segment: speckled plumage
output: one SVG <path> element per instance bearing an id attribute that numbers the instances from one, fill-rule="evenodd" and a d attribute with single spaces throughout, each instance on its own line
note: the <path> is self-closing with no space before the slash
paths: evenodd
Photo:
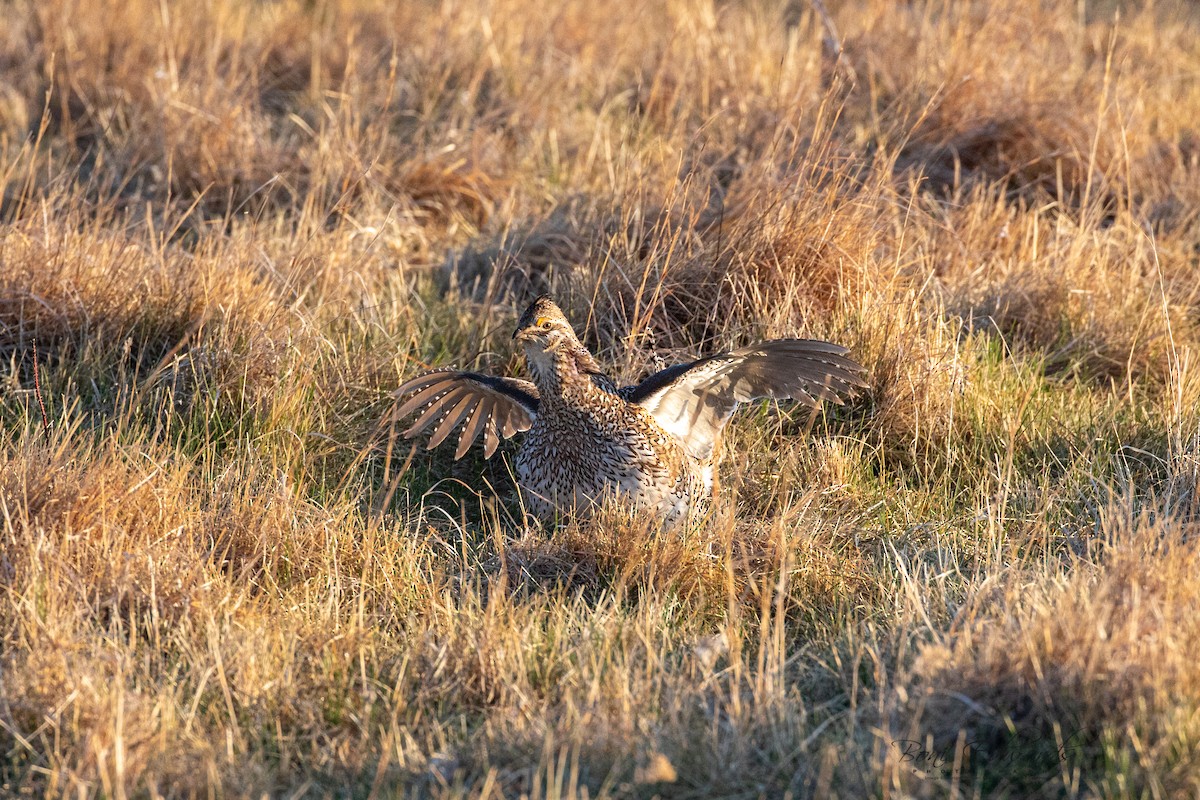
<path id="1" fill-rule="evenodd" d="M 720 453 L 720 430 L 739 404 L 758 397 L 792 398 L 815 405 L 823 399 L 838 403 L 860 380 L 861 367 L 845 356 L 846 348 L 813 340 L 778 340 L 668 368 L 633 386 L 618 388 L 576 338 L 567 319 L 546 295 L 535 300 L 522 315 L 513 338 L 522 343 L 533 381 L 526 381 L 441 369 L 409 380 L 396 391 L 398 396 L 411 395 L 397 413 L 401 416 L 425 409 L 404 435 L 411 437 L 436 423 L 429 447 L 436 447 L 461 425 L 456 459 L 482 434 L 488 458 L 501 438 L 527 432 L 516 458 L 517 479 L 525 506 L 538 517 L 583 512 L 611 498 L 654 510 L 668 521 L 704 507 L 713 490 L 713 466 Z"/>

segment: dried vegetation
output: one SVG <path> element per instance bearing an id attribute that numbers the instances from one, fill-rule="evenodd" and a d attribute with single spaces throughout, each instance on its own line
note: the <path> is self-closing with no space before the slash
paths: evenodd
<path id="1" fill-rule="evenodd" d="M 1200 795 L 1200 491 L 1200 81 L 1200 18 L 1189 3 L 649 1 L 620 10 L 603 3 L 300 1 L 12 0 L 0 30 L 0 587 L 0 793 L 87 796 L 814 796 L 1180 797 Z M 599 356 L 623 377 L 763 336 L 804 335 L 844 341 L 870 369 L 870 388 L 848 406 L 815 416 L 777 407 L 747 410 L 732 429 L 717 507 L 702 530 L 666 536 L 618 513 L 600 525 L 551 531 L 524 527 L 504 459 L 450 461 L 397 438 L 389 390 L 431 363 L 517 370 L 508 335 L 516 305 L 542 289 L 553 289 Z M 816 7 L 829 5 L 841 56 Z"/>

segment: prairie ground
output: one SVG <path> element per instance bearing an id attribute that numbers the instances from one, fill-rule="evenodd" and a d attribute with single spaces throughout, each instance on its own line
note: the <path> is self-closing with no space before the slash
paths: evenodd
<path id="1" fill-rule="evenodd" d="M 870 797 L 1192 797 L 1200 795 L 1200 14 L 1192 3 L 829 0 L 674 0 L 527 2 L 9 0 L 0 34 L 0 792 L 7 796 Z M 868 388 L 845 406 L 813 414 L 784 405 L 747 408 L 732 423 L 715 510 L 698 530 L 663 535 L 636 518 L 548 531 L 522 525 L 507 464 L 516 445 L 462 459 L 400 438 L 391 390 L 415 372 L 442 363 L 519 375 L 510 332 L 520 305 L 551 289 L 597 356 L 621 379 L 763 337 L 797 335 L 843 342 L 869 370 Z"/>

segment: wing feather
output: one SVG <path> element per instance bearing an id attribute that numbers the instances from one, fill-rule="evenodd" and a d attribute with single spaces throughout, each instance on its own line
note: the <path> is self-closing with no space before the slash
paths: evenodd
<path id="1" fill-rule="evenodd" d="M 398 418 L 403 418 L 432 400 L 438 395 L 446 392 L 453 387 L 452 383 L 439 378 L 439 382 L 425 385 L 402 406 L 396 411 Z"/>
<path id="2" fill-rule="evenodd" d="M 692 455 L 703 460 L 709 457 L 722 428 L 739 404 L 761 398 L 790 399 L 814 406 L 823 401 L 839 404 L 855 389 L 864 385 L 862 378 L 863 368 L 849 357 L 847 348 L 819 340 L 783 339 L 765 342 L 730 352 L 667 368 L 638 384 L 620 390 L 624 398 L 648 410 L 659 424 L 682 441 Z"/>
<path id="3" fill-rule="evenodd" d="M 476 439 L 481 429 L 487 422 L 492 412 L 492 401 L 487 396 L 479 398 L 472 414 L 463 427 L 455 452 L 455 460 L 460 459 L 467 451 L 471 445 Z"/>
<path id="4" fill-rule="evenodd" d="M 484 426 L 485 458 L 490 458 L 497 448 L 500 442 L 500 438 L 497 432 L 497 426 L 494 417 L 489 417 Z"/>
<path id="5" fill-rule="evenodd" d="M 459 401 L 461 394 L 457 386 L 446 390 L 431 400 L 410 428 L 405 432 L 405 436 L 414 435 L 442 419 L 447 409 Z"/>
<path id="6" fill-rule="evenodd" d="M 407 398 L 395 413 L 398 419 L 420 411 L 416 420 L 403 434 L 408 439 L 437 423 L 427 448 L 438 447 L 458 426 L 462 427 L 455 453 L 455 460 L 463 456 L 482 431 L 484 435 L 485 457 L 489 457 L 495 452 L 501 437 L 508 438 L 531 427 L 541 402 L 536 387 L 528 381 L 488 376 L 476 373 L 441 369 L 412 378 L 395 391 L 396 398 Z"/>
<path id="7" fill-rule="evenodd" d="M 516 428 L 511 418 L 507 415 L 503 415 L 502 419 L 499 420 L 499 433 L 502 437 L 507 438 L 516 432 Z"/>
<path id="8" fill-rule="evenodd" d="M 470 408 L 477 400 L 473 395 L 466 394 L 445 416 L 431 437 L 426 449 L 433 449 L 446 439 L 451 431 L 468 415 Z"/>

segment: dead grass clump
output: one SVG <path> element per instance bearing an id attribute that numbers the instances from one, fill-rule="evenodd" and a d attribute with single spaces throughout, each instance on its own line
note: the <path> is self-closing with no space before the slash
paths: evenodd
<path id="1" fill-rule="evenodd" d="M 872 608 L 882 601 L 883 595 L 874 579 L 872 562 L 854 536 L 827 526 L 814 525 L 808 528 L 797 530 L 789 543 L 791 570 L 788 580 L 790 589 L 801 615 L 818 624 L 825 623 L 852 608 Z"/>
<path id="2" fill-rule="evenodd" d="M 320 110 L 323 95 L 348 88 L 360 76 L 375 77 L 388 57 L 394 55 L 394 33 L 402 23 L 403 9 L 387 9 L 383 4 L 364 3 L 351 6 L 279 6 L 243 11 L 238 27 L 245 38 L 230 40 L 250 52 L 258 100 L 263 109 L 276 116 L 299 113 L 310 126 L 322 123 L 313 112 Z"/>
<path id="3" fill-rule="evenodd" d="M 1200 134 L 1190 129 L 1183 132 L 1176 141 L 1161 143 L 1141 158 L 1130 173 L 1137 177 L 1135 209 L 1157 235 L 1160 245 L 1168 248 L 1177 243 L 1193 254 L 1200 250 L 1200 212 L 1196 211 L 1200 203 Z M 1172 262 L 1185 263 L 1186 258 L 1168 260 Z"/>
<path id="4" fill-rule="evenodd" d="M 810 138 L 774 144 L 764 154 L 709 158 L 701 151 L 682 177 L 658 192 L 652 177 L 619 194 L 568 197 L 528 229 L 504 232 L 505 241 L 491 248 L 466 250 L 451 258 L 449 269 L 455 283 L 517 305 L 534 293 L 551 289 L 562 298 L 585 298 L 593 308 L 584 330 L 594 345 L 626 351 L 630 344 L 692 352 L 702 348 L 730 346 L 735 338 L 730 331 L 759 335 L 792 335 L 847 311 L 852 299 L 868 291 L 890 296 L 904 282 L 896 269 L 878 264 L 878 252 L 890 235 L 886 213 L 875 193 L 885 189 L 868 177 L 869 167 L 831 144 L 830 121 L 822 116 Z"/>
<path id="5" fill-rule="evenodd" d="M 860 402 L 867 405 L 872 430 L 871 439 L 880 443 L 887 461 L 907 465 L 935 463 L 943 454 L 949 457 L 954 437 L 961 437 L 964 431 L 962 415 L 957 412 L 971 388 L 978 362 L 978 343 L 962 338 L 961 322 L 954 319 L 923 320 L 924 315 L 897 302 L 886 318 L 868 313 L 863 345 L 856 349 L 859 358 L 868 368 L 870 385 Z"/>
<path id="6" fill-rule="evenodd" d="M 730 329 L 752 331 L 757 335 L 785 335 L 811 329 L 814 321 L 829 319 L 847 311 L 849 300 L 870 292 L 890 293 L 898 289 L 896 274 L 877 264 L 876 253 L 888 234 L 869 191 L 858 182 L 857 166 L 818 142 L 784 160 L 796 162 L 789 168 L 748 171 L 733 181 L 716 209 L 707 209 L 697 217 L 698 246 L 676 253 L 660 249 L 647 259 L 651 265 L 664 258 L 679 264 L 663 264 L 658 278 L 643 289 L 646 320 L 634 318 L 633 330 L 649 325 L 658 342 L 695 346 L 696 342 L 727 341 Z M 691 341 L 681 342 L 676 331 L 682 331 Z"/>
<path id="7" fill-rule="evenodd" d="M 600 279 L 591 275 L 599 264 L 600 276 L 608 275 L 622 291 L 633 287 L 622 265 L 630 259 L 642 262 L 665 241 L 687 249 L 700 241 L 688 220 L 657 205 L 647 209 L 650 199 L 626 209 L 597 197 L 573 197 L 562 200 L 543 217 L 525 227 L 503 232 L 503 242 L 484 248 L 467 247 L 451 255 L 447 265 L 453 284 L 517 305 L 542 292 L 554 290 L 561 295 L 569 286 L 583 292 Z"/>
<path id="8" fill-rule="evenodd" d="M 849 167 L 832 167 L 827 174 L 814 153 L 796 171 L 772 176 L 748 175 L 735 181 L 719 209 L 697 209 L 686 197 L 660 211 L 618 214 L 591 221 L 577 213 L 559 215 L 550 229 L 539 230 L 518 245 L 512 259 L 521 269 L 522 279 L 512 285 L 530 289 L 573 287 L 573 293 L 595 298 L 604 310 L 592 318 L 601 346 L 619 336 L 622 351 L 631 343 L 644 343 L 656 349 L 696 352 L 734 344 L 736 331 L 752 336 L 785 335 L 814 330 L 813 321 L 828 319 L 871 285 L 881 292 L 890 292 L 892 279 L 873 260 L 882 235 L 875 209 L 849 185 Z M 487 254 L 502 265 L 502 254 Z"/>
<path id="9" fill-rule="evenodd" d="M 1107 39 L 1088 37 L 1065 15 L 1017 1 L 988 4 L 964 4 L 937 10 L 908 7 L 898 13 L 867 15 L 847 33 L 851 57 L 861 62 L 857 70 L 882 91 L 900 122 L 892 139 L 899 154 L 895 165 L 898 173 L 920 175 L 926 187 L 939 193 L 964 191 L 978 185 L 1001 186 L 1009 197 L 1030 201 L 1047 196 L 1074 203 L 1115 189 L 1121 149 L 1118 136 L 1105 129 L 1106 92 L 1108 88 Z M 996 47 L 996 42 L 1021 41 L 1021 48 Z"/>
<path id="10" fill-rule="evenodd" d="M 448 596 L 430 608 L 424 623 L 413 628 L 409 635 L 413 637 L 412 660 L 405 687 L 411 693 L 414 706 L 453 707 L 470 711 L 532 703 L 553 690 L 565 667 L 566 655 L 556 641 L 562 611 L 545 597 L 529 604 L 507 603 L 502 586 L 494 584 L 484 589 L 482 582 L 462 587 L 454 601 Z"/>
<path id="11" fill-rule="evenodd" d="M 167 8 L 151 2 L 116 4 L 105 14 L 81 14 L 66 0 L 38 9 L 39 21 L 27 36 L 49 86 L 27 94 L 49 96 L 48 136 L 68 144 L 96 201 L 112 200 L 123 205 L 152 201 L 185 209 L 202 219 L 230 219 L 295 206 L 325 216 L 360 196 L 384 200 L 405 182 L 398 165 L 426 150 L 420 139 L 394 138 L 389 125 L 366 125 L 374 115 L 402 116 L 418 124 L 449 109 L 426 108 L 419 87 L 429 75 L 475 69 L 458 63 L 456 50 L 434 54 L 439 70 L 411 58 L 407 39 L 427 26 L 422 15 L 370 4 L 360 7 Z M 477 220 L 487 211 L 480 176 L 454 168 L 437 174 L 408 169 L 419 207 L 444 206 L 452 195 L 466 219 Z M 443 83 L 436 91 L 450 101 L 460 99 Z M 153 29 L 153 40 L 129 32 Z M 434 187 L 437 182 L 452 188 L 449 194 Z"/>
<path id="12" fill-rule="evenodd" d="M 64 642 L 42 635 L 32 648 L 4 657 L 6 726 L 0 738 L 10 749 L 13 768 L 24 773 L 23 785 L 46 795 L 99 791 L 114 795 L 128 782 L 199 791 L 206 781 L 206 767 L 215 763 L 215 745 L 192 734 L 173 704 L 164 704 L 162 695 L 146 690 L 144 667 L 127 661 L 118 649 L 101 641 Z"/>
<path id="13" fill-rule="evenodd" d="M 897 160 L 897 168 L 901 174 L 911 170 L 918 174 L 922 187 L 938 193 L 968 191 L 976 186 L 1002 186 L 1009 197 L 1022 197 L 1032 202 L 1040 198 L 1055 197 L 1079 203 L 1090 178 L 1086 156 L 1088 143 L 1081 132 L 1069 130 L 1066 119 L 1050 117 L 1054 112 L 1048 110 L 1025 119 L 1007 119 L 964 122 L 961 108 L 940 108 L 937 115 L 929 118 L 917 129 Z M 1096 174 L 1101 176 L 1105 173 L 1102 165 Z"/>
<path id="14" fill-rule="evenodd" d="M 282 586 L 311 579 L 323 563 L 324 542 L 319 540 L 324 531 L 319 518 L 294 496 L 285 475 L 246 474 L 243 470 L 228 469 L 216 477 L 206 494 L 201 529 L 213 555 L 213 565 L 227 573 L 234 582 L 252 587 L 257 591 L 274 592 Z"/>
<path id="15" fill-rule="evenodd" d="M 295 734 L 317 736 L 330 743 L 345 741 L 348 734 L 362 734 L 372 729 L 371 708 L 385 689 L 375 682 L 376 674 L 386 669 L 389 679 L 392 671 L 373 656 L 367 661 L 360 660 L 367 652 L 376 652 L 384 642 L 370 630 L 354 625 L 316 626 L 301 614 L 284 609 L 272 602 L 245 602 L 236 624 L 221 632 L 220 667 L 249 729 L 261 729 L 265 735 L 277 735 L 280 730 Z M 195 654 L 202 659 L 215 658 L 218 653 Z M 202 635 L 215 635 L 211 628 Z M 344 762 L 343 771 L 353 765 Z"/>
<path id="16" fill-rule="evenodd" d="M 867 288 L 873 256 L 881 238 L 871 206 L 851 184 L 852 164 L 838 163 L 834 154 L 816 148 L 806 155 L 798 174 L 784 174 L 776 178 L 787 190 L 751 173 L 734 182 L 721 210 L 708 213 L 705 223 L 708 243 L 725 248 L 717 254 L 723 265 L 731 296 L 728 312 L 740 307 L 763 308 L 766 317 L 777 324 L 794 324 L 798 319 L 827 317 L 842 305 L 844 298 L 860 296 Z M 787 308 L 793 317 L 781 319 L 772 311 Z"/>
<path id="17" fill-rule="evenodd" d="M 231 252 L 196 255 L 175 251 L 166 255 L 127 231 L 114 233 L 115 219 L 70 220 L 43 230 L 32 216 L 1 234 L 7 266 L 0 274 L 0 356 L 20 366 L 21 382 L 32 385 L 33 342 L 42 360 L 41 377 L 46 400 L 83 399 L 85 409 L 119 417 L 136 400 L 153 414 L 159 413 L 159 390 L 167 389 L 166 405 L 180 412 L 202 409 L 235 417 L 268 408 L 295 358 L 292 342 L 310 332 L 289 330 L 290 312 L 279 304 L 275 288 L 244 267 L 230 263 Z"/>
<path id="18" fill-rule="evenodd" d="M 183 267 L 184 259 L 161 260 L 142 243 L 92 224 L 81 231 L 69 220 L 48 230 L 28 219 L 23 225 L 7 229 L 2 235 L 6 265 L 0 277 L 0 353 L 6 359 L 31 347 L 31 339 L 38 338 L 41 353 L 78 356 L 92 336 L 102 336 L 112 345 L 134 337 L 139 348 L 150 345 L 149 367 L 179 341 L 200 316 L 200 299 L 195 274 Z"/>
<path id="19" fill-rule="evenodd" d="M 739 525 L 729 556 L 729 582 L 727 586 L 738 604 L 737 614 L 763 625 L 774 618 L 777 626 L 786 625 L 791 635 L 803 638 L 820 636 L 854 608 L 874 608 L 881 598 L 869 558 L 852 539 L 832 525 L 815 509 L 801 505 L 782 510 L 765 531 L 762 526 Z M 749 640 L 746 644 L 769 649 L 774 643 Z"/>
<path id="20" fill-rule="evenodd" d="M 704 544 L 703 528 L 664 530 L 654 520 L 617 509 L 607 509 L 595 520 L 571 522 L 541 535 L 534 533 L 505 546 L 493 560 L 511 589 L 523 592 L 542 592 L 564 589 L 594 601 L 605 595 L 630 598 L 667 593 L 699 602 L 718 599 L 725 593 L 725 575 L 715 551 L 721 546 L 716 542 Z"/>
<path id="21" fill-rule="evenodd" d="M 302 495 L 295 479 L 272 456 L 270 460 L 212 464 L 197 492 L 198 519 L 193 534 L 202 544 L 212 568 L 221 572 L 247 595 L 270 600 L 285 595 L 305 598 L 305 603 L 355 596 L 364 604 L 358 611 L 376 615 L 378 625 L 394 624 L 406 616 L 414 603 L 426 601 L 441 583 L 441 575 L 428 564 L 430 544 L 420 537 L 380 526 L 377 520 L 368 526 L 356 513 L 357 495 L 351 494 L 348 502 L 332 499 L 341 495 L 331 487 L 332 498 L 321 505 Z"/>
<path id="22" fill-rule="evenodd" d="M 145 176 L 141 192 L 153 196 L 167 195 L 189 201 L 203 199 L 203 207 L 213 214 L 238 213 L 258 213 L 270 203 L 285 205 L 301 192 L 295 177 L 293 155 L 271 134 L 273 122 L 247 104 L 245 90 L 235 94 L 206 82 L 199 86 L 182 86 L 156 96 L 158 125 L 149 136 L 127 145 L 126 161 Z M 293 175 L 292 180 L 279 181 L 282 175 Z"/>
<path id="23" fill-rule="evenodd" d="M 171 377 L 176 407 L 210 415 L 215 411 L 234 419 L 274 414 L 279 408 L 290 406 L 296 395 L 288 396 L 283 390 L 297 365 L 299 347 L 291 338 L 291 333 L 281 325 L 235 318 L 206 336 L 197 337 L 196 345 L 184 351 L 171 365 Z M 202 397 L 214 402 L 197 403 Z"/>
<path id="24" fill-rule="evenodd" d="M 1200 754 L 1195 744 L 1195 714 L 1200 702 L 1200 676 L 1188 647 L 1200 634 L 1194 609 L 1200 600 L 1193 577 L 1200 566 L 1200 548 L 1183 538 L 1192 525 L 1176 520 L 1138 516 L 1126 507 L 1116 506 L 1108 510 L 1106 529 L 1109 543 L 1099 564 L 1056 577 L 1017 574 L 993 591 L 983 591 L 959 613 L 955 633 L 944 643 L 924 648 L 916 669 L 923 688 L 913 699 L 909 739 L 920 741 L 928 734 L 935 752 L 953 752 L 959 732 L 965 730 L 973 769 L 989 775 L 984 784 L 1056 797 L 1060 784 L 1081 769 L 1094 791 L 1112 791 L 1115 775 L 1094 769 L 1097 763 L 1124 764 L 1122 779 L 1169 795 L 1184 791 L 1193 781 Z"/>
<path id="25" fill-rule="evenodd" d="M 732 602 L 752 616 L 764 613 L 762 603 L 773 604 L 784 585 L 796 604 L 786 610 L 819 625 L 825 615 L 844 613 L 845 609 L 872 602 L 874 590 L 866 559 L 842 536 L 817 520 L 809 503 L 788 504 L 773 515 L 769 524 L 740 523 L 727 516 L 732 509 L 718 509 L 694 530 L 661 530 L 646 520 L 615 512 L 604 516 L 602 522 L 571 523 L 545 538 L 533 534 L 505 546 L 486 567 L 500 572 L 501 585 L 521 597 L 564 596 L 595 604 L 605 601 L 638 605 L 666 595 L 689 605 L 697 622 L 719 615 Z"/>
<path id="26" fill-rule="evenodd" d="M 1009 351 L 1029 350 L 1042 359 L 1050 372 L 1070 372 L 1089 380 L 1122 381 L 1143 377 L 1161 381 L 1167 379 L 1173 353 L 1195 340 L 1196 332 L 1188 311 L 1197 301 L 1196 283 L 1183 277 L 1181 252 L 1156 244 L 1128 214 L 1120 213 L 1108 227 L 1084 236 L 1081 222 L 1054 213 L 1005 210 L 999 200 L 976 193 L 970 206 L 945 212 L 947 226 L 939 226 L 930 245 L 947 309 L 965 318 L 971 327 L 999 333 Z"/>
<path id="27" fill-rule="evenodd" d="M 114 197 L 121 205 L 147 200 L 196 202 L 219 213 L 240 208 L 262 191 L 286 166 L 283 150 L 269 120 L 249 102 L 252 96 L 244 76 L 217 76 L 241 60 L 222 45 L 228 32 L 216 18 L 181 7 L 176 10 L 150 3 L 109 4 L 105 14 L 81 14 L 70 1 L 40 6 L 41 23 L 35 49 L 48 80 L 49 135 L 72 144 L 84 181 L 99 203 Z M 161 44 L 131 33 L 148 27 L 157 30 Z"/>
<path id="28" fill-rule="evenodd" d="M 811 791 L 818 781 L 820 747 L 812 744 L 839 716 L 822 703 L 832 682 L 814 673 L 825 672 L 796 650 L 820 625 L 796 627 L 796 620 L 808 606 L 825 624 L 828 608 L 818 583 L 808 581 L 812 541 L 804 544 L 794 533 L 795 516 L 789 516 L 772 527 L 770 543 L 751 558 L 725 554 L 721 560 L 734 569 L 753 561 L 753 575 L 735 577 L 745 581 L 746 591 L 726 596 L 731 617 L 714 625 L 691 604 L 678 605 L 675 596 L 647 593 L 637 605 L 615 602 L 557 604 L 563 614 L 589 610 L 587 629 L 566 642 L 568 668 L 557 683 L 575 689 L 550 695 L 534 714 L 498 716 L 457 753 L 454 763 L 479 786 L 485 764 L 530 765 L 496 772 L 509 791 L 529 791 L 546 779 L 543 747 L 570 756 L 565 770 L 571 785 L 597 793 L 603 786 L 619 794 L 655 793 L 667 796 L 702 791 L 723 795 L 749 791 L 775 793 Z M 861 656 L 847 652 L 846 672 L 857 671 Z M 728 534 L 732 520 L 721 519 L 720 530 Z"/>
<path id="29" fill-rule="evenodd" d="M 394 184 L 402 196 L 407 196 L 416 208 L 418 215 L 432 222 L 447 226 L 459 221 L 478 229 L 483 228 L 495 211 L 500 190 L 497 179 L 478 165 L 465 158 L 435 157 L 406 165 L 395 178 Z"/>
<path id="30" fill-rule="evenodd" d="M 36 72 L 50 83 L 38 93 L 49 98 L 48 109 L 52 124 L 51 133 L 75 147 L 84 148 L 99 145 L 109 137 L 126 132 L 135 115 L 132 110 L 148 101 L 152 88 L 144 79 L 159 62 L 159 50 L 150 39 L 135 35 L 148 22 L 163 23 L 160 14 L 151 12 L 150 3 L 106 3 L 102 13 L 82 13 L 78 3 L 67 0 L 60 3 L 28 4 L 22 16 L 37 21 L 31 28 L 31 52 L 37 54 L 40 63 Z M 71 26 L 63 26 L 63 20 L 72 20 Z"/>
<path id="31" fill-rule="evenodd" d="M 115 448 L 93 454 L 72 452 L 79 441 L 67 436 L 51 454 L 36 446 L 11 453 L 0 468 L 0 500 L 7 516 L 5 553 L 12 570 L 10 585 L 15 593 L 31 599 L 49 593 L 61 599 L 46 607 L 46 612 L 66 615 L 55 621 L 65 624 L 77 613 L 101 622 L 115 616 L 137 625 L 147 623 L 153 628 L 188 614 L 194 602 L 204 602 L 216 588 L 203 545 L 192 535 L 197 521 L 186 469 L 164 457 L 140 459 Z"/>

